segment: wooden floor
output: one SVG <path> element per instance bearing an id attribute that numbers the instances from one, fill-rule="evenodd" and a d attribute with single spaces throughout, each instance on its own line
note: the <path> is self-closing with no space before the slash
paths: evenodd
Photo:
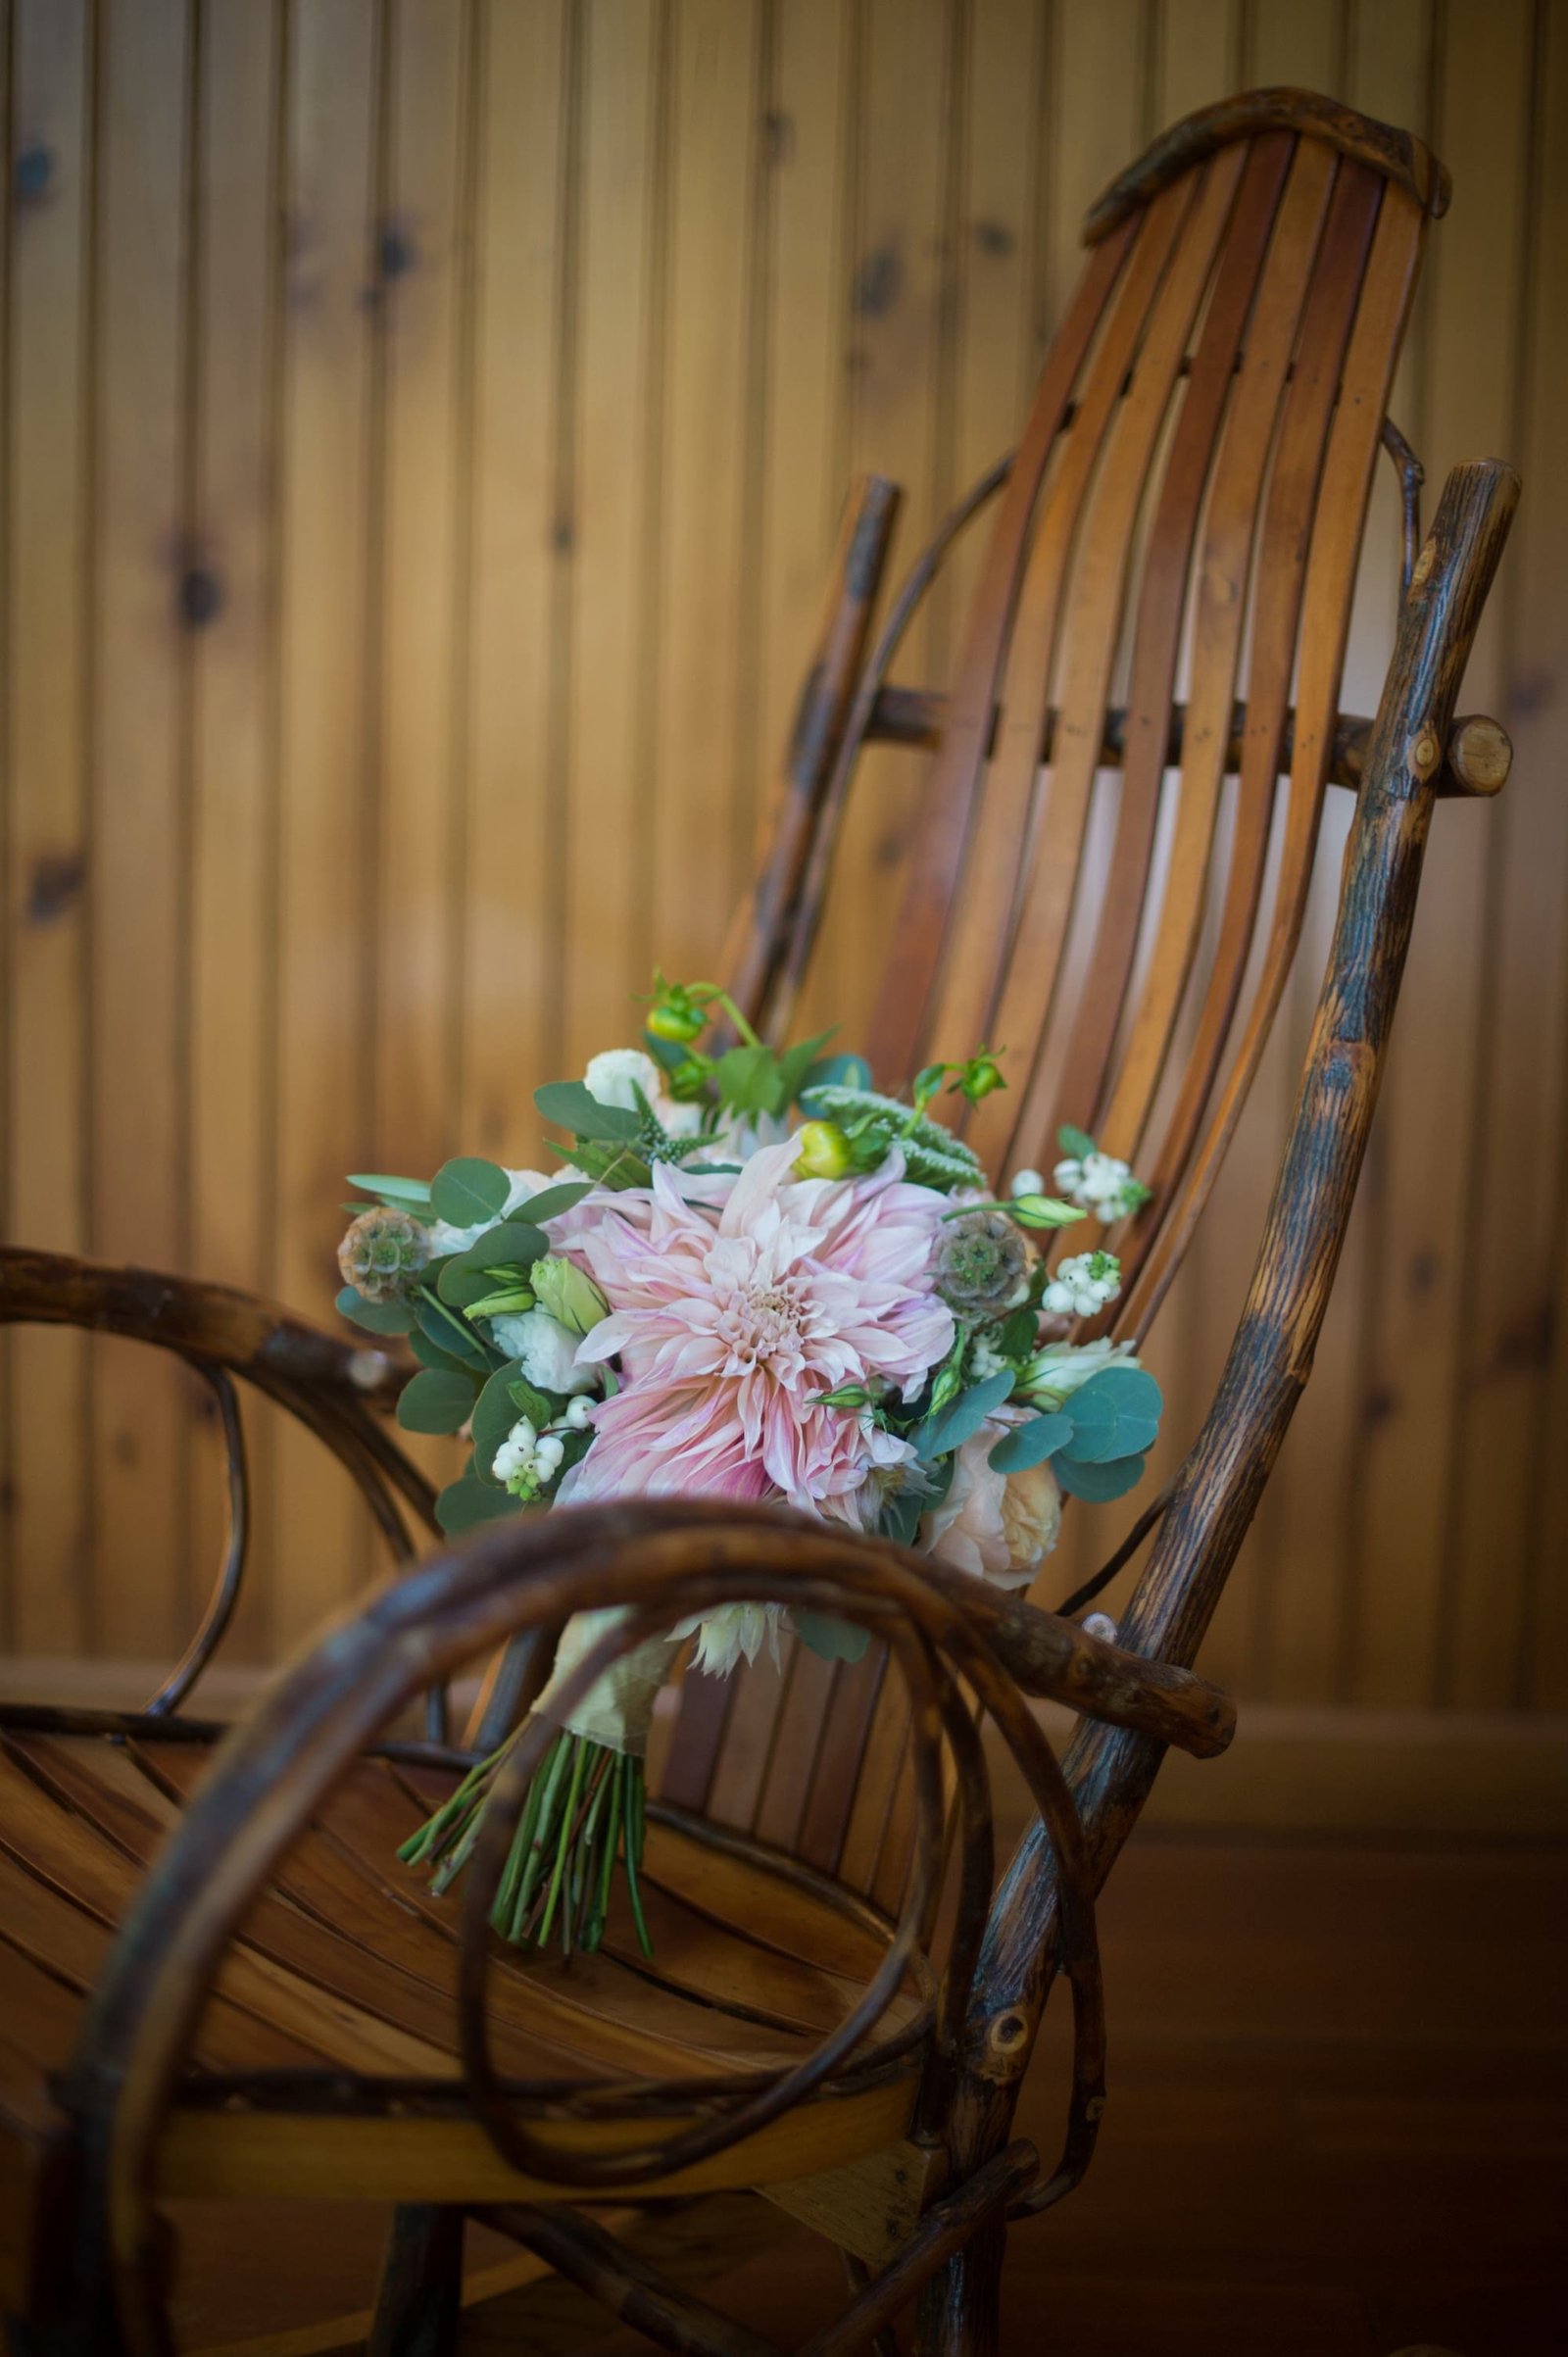
<path id="1" fill-rule="evenodd" d="M 1562 1849 L 1199 1839 L 1146 1831 L 1122 1861 L 1102 1908 L 1112 2057 L 1111 2099 L 1092 2179 L 1062 2210 L 1013 2234 L 1007 2282 L 1006 2349 L 1032 2357 L 1383 2357 L 1418 2345 L 1477 2357 L 1561 2357 L 1568 2347 L 1568 1861 Z M 707 2295 L 792 2347 L 839 2302 L 837 2254 L 759 2204 L 770 2247 Z M 464 2357 L 566 2347 L 628 2357 L 648 2344 L 598 2325 L 567 2292 L 548 2318 L 504 2297 L 469 2320 Z M 249 2244 L 240 2262 L 261 2287 L 280 2263 L 308 2275 L 313 2236 L 345 2227 L 289 2212 L 290 2253 Z M 1020 2125 L 1048 2148 L 1056 2131 L 1050 2058 Z"/>

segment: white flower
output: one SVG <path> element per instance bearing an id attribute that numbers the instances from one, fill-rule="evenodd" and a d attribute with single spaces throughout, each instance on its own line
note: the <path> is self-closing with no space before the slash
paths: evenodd
<path id="1" fill-rule="evenodd" d="M 1041 1405 L 1057 1406 L 1082 1385 L 1110 1365 L 1137 1368 L 1136 1345 L 1101 1338 L 1081 1345 L 1062 1341 L 1049 1344 L 1038 1350 L 1021 1371 L 1018 1388 L 1021 1394 Z"/>
<path id="2" fill-rule="evenodd" d="M 652 1105 L 661 1093 L 661 1075 L 652 1058 L 641 1050 L 621 1049 L 603 1052 L 590 1058 L 583 1080 L 591 1096 L 601 1105 L 630 1111 L 638 1110 L 633 1088 L 639 1089 Z"/>
<path id="3" fill-rule="evenodd" d="M 456 1253 L 466 1250 L 497 1223 L 487 1219 L 464 1229 L 439 1219 L 429 1225 L 431 1256 Z M 501 1217 L 509 1217 L 529 1200 L 557 1182 L 545 1174 L 531 1169 L 508 1170 L 509 1193 Z"/>
<path id="4" fill-rule="evenodd" d="M 1009 1194 L 1013 1199 L 1030 1195 L 1042 1195 L 1046 1192 L 1045 1181 L 1042 1173 L 1032 1168 L 1023 1168 L 1014 1173 L 1009 1185 Z"/>
<path id="5" fill-rule="evenodd" d="M 580 1338 L 545 1311 L 537 1308 L 523 1312 L 499 1315 L 489 1321 L 495 1346 L 519 1362 L 522 1377 L 537 1388 L 554 1393 L 573 1394 L 591 1391 L 596 1381 L 596 1369 L 574 1364 Z"/>
<path id="6" fill-rule="evenodd" d="M 1117 1635 L 1117 1623 L 1103 1612 L 1093 1612 L 1086 1615 L 1081 1625 L 1085 1634 L 1107 1643 L 1114 1643 Z"/>
<path id="7" fill-rule="evenodd" d="M 1095 1213 L 1102 1223 L 1107 1225 L 1137 1209 L 1148 1198 L 1148 1190 L 1135 1178 L 1128 1163 L 1095 1150 L 1082 1157 L 1065 1157 L 1054 1166 L 1054 1183 L 1059 1195 Z"/>
<path id="8" fill-rule="evenodd" d="M 783 1607 L 777 1605 L 743 1602 L 720 1607 L 707 1614 L 695 1614 L 681 1621 L 669 1634 L 678 1641 L 696 1632 L 698 1641 L 693 1665 L 712 1676 L 729 1675 L 743 1655 L 749 1664 L 755 1662 L 765 1641 L 775 1663 L 778 1659 L 777 1630 Z"/>
<path id="9" fill-rule="evenodd" d="M 1054 1314 L 1089 1317 L 1119 1297 L 1121 1291 L 1119 1262 L 1113 1254 L 1098 1252 L 1076 1255 L 1059 1263 L 1052 1281 L 1046 1286 L 1042 1300 L 1043 1308 Z"/>

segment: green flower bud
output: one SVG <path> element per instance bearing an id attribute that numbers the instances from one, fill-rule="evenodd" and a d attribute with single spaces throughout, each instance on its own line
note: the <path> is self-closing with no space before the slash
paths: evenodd
<path id="1" fill-rule="evenodd" d="M 595 1283 L 574 1264 L 557 1255 L 550 1255 L 533 1264 L 532 1283 L 537 1304 L 575 1335 L 583 1336 L 608 1314 L 608 1301 Z"/>
<path id="2" fill-rule="evenodd" d="M 709 1058 L 694 1055 L 685 1056 L 666 1076 L 665 1084 L 669 1095 L 676 1103 L 686 1104 L 696 1102 L 704 1096 L 712 1066 Z"/>
<path id="3" fill-rule="evenodd" d="M 1005 1207 L 1011 1217 L 1027 1228 L 1041 1230 L 1060 1228 L 1078 1221 L 1085 1215 L 1080 1207 L 1063 1201 L 1039 1194 L 1027 1194 L 1011 1199 Z"/>
<path id="4" fill-rule="evenodd" d="M 852 1149 L 844 1131 L 834 1122 L 816 1120 L 806 1123 L 799 1134 L 800 1152 L 794 1167 L 795 1174 L 801 1177 L 833 1180 L 841 1177 L 852 1167 Z"/>
<path id="5" fill-rule="evenodd" d="M 998 1061 L 1000 1052 L 994 1053 L 982 1048 L 963 1068 L 956 1085 L 959 1092 L 972 1104 L 977 1105 L 992 1093 L 1006 1086 Z"/>

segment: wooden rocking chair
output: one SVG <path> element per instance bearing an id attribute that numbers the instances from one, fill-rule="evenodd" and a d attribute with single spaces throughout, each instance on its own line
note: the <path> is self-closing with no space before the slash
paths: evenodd
<path id="1" fill-rule="evenodd" d="M 672 2201 L 760 2187 L 848 2247 L 850 2305 L 808 2347 L 826 2357 L 873 2343 L 917 2291 L 922 2351 L 992 2351 L 1006 2225 L 1054 2204 L 1089 2165 L 1105 2084 L 1093 1902 L 1171 1743 L 1201 1755 L 1225 1746 L 1233 1713 L 1191 1667 L 1308 1373 L 1372 1118 L 1435 800 L 1498 788 L 1509 751 L 1494 722 L 1452 723 L 1456 692 L 1518 493 L 1494 462 L 1457 468 L 1422 540 L 1407 452 L 1405 583 L 1395 655 L 1375 723 L 1338 713 L 1351 590 L 1393 371 L 1429 220 L 1445 210 L 1446 175 L 1417 141 L 1316 97 L 1267 90 L 1209 109 L 1172 129 L 1094 208 L 1084 278 L 1052 349 L 1021 442 L 922 552 L 866 659 L 897 492 L 873 479 L 853 498 L 768 857 L 732 949 L 732 983 L 755 1021 L 779 1032 L 808 963 L 838 828 L 860 748 L 876 740 L 936 747 L 871 1051 L 883 1086 L 903 1081 L 927 1053 L 1005 1040 L 1014 1085 L 972 1110 L 967 1133 L 994 1172 L 1051 1159 L 1057 1120 L 1081 1123 L 1154 1184 L 1119 1245 L 1130 1275 L 1116 1330 L 1144 1334 L 1197 1221 L 1255 1069 L 1297 945 L 1327 782 L 1358 792 L 1332 957 L 1258 1264 L 1217 1396 L 1191 1455 L 1106 1569 L 1153 1542 L 1113 1644 L 900 1550 L 785 1515 L 649 1501 L 496 1526 L 388 1584 L 272 1685 L 253 1720 L 229 1736 L 177 1710 L 220 1636 L 245 1557 L 246 1497 L 235 1377 L 299 1414 L 355 1475 L 400 1558 L 430 1498 L 377 1419 L 396 1390 L 391 1364 L 221 1289 L 8 1252 L 0 1316 L 108 1328 L 180 1352 L 212 1385 L 229 1450 L 234 1523 L 220 1590 L 187 1662 L 142 1714 L 0 1709 L 0 2103 L 6 2303 L 18 2348 L 65 2357 L 170 2350 L 168 2200 L 367 2199 L 400 2204 L 369 2345 L 382 2355 L 455 2348 L 466 2218 L 511 2236 L 517 2272 L 558 2270 L 665 2349 L 730 2357 L 772 2349 L 661 2272 L 658 2243 Z M 649 1836 L 653 1963 L 615 1926 L 602 1954 L 564 1963 L 497 1948 L 484 1923 L 507 1827 L 480 1844 L 457 1900 L 434 1900 L 393 1852 L 458 1769 L 525 1711 L 568 1614 L 611 1601 L 632 1606 L 625 1639 L 718 1599 L 792 1596 L 866 1622 L 879 1642 L 854 1669 L 798 1654 L 787 1679 L 687 1680 Z M 995 521 L 956 685 L 946 699 L 890 679 L 902 632 L 959 530 L 994 496 Z M 1054 2163 L 1011 2136 L 1014 2105 L 1055 1974 L 1069 1980 L 1076 2031 L 1067 2137 Z M 1020 1764 L 1037 1815 L 996 1890 L 977 1697 Z M 423 1742 L 392 1740 L 408 1706 L 482 1657 L 493 1664 L 476 1721 L 453 1752 L 438 1698 Z M 1083 1714 L 1059 1767 L 1024 1698 L 1042 1694 Z M 1079 888 L 1096 792 L 1113 814 L 1102 883 Z M 956 1913 L 932 1950 L 949 1815 L 957 1822 Z"/>

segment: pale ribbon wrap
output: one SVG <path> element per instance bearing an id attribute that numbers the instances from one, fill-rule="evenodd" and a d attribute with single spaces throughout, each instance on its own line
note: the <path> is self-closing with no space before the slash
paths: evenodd
<path id="1" fill-rule="evenodd" d="M 552 1675 L 535 1706 L 537 1714 L 606 1748 L 636 1757 L 645 1755 L 657 1694 L 663 1683 L 679 1641 L 669 1637 L 651 1638 L 613 1661 L 565 1717 L 551 1705 L 566 1682 L 626 1612 L 624 1607 L 608 1607 L 573 1616 L 563 1631 Z"/>

